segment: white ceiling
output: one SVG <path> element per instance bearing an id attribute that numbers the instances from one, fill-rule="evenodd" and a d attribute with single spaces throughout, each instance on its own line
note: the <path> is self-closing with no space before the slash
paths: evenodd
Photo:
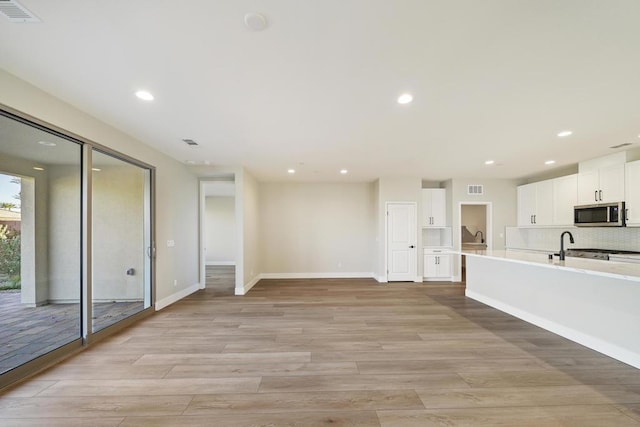
<path id="1" fill-rule="evenodd" d="M 42 23 L 17 24 L 0 17 L 0 67 L 180 160 L 210 161 L 211 165 L 244 165 L 261 180 L 371 180 L 380 176 L 417 176 L 431 181 L 462 177 L 518 178 L 546 171 L 545 160 L 555 159 L 557 168 L 614 151 L 607 147 L 626 142 L 640 143 L 640 0 L 186 0 L 181 2 L 154 0 L 20 0 Z M 243 25 L 245 13 L 261 12 L 269 22 L 268 29 L 256 33 Z M 154 93 L 156 100 L 147 104 L 132 95 L 141 87 Z M 396 104 L 397 96 L 411 91 L 415 101 L 408 105 Z M 198 148 L 188 148 L 180 139 L 190 137 L 201 144 Z M 555 135 L 568 128 L 575 134 L 562 140 Z M 296 168 L 296 176 L 287 176 L 287 168 Z M 342 167 L 351 171 L 345 177 L 337 172 Z M 498 165 L 484 166 L 487 159 L 494 159 Z"/>

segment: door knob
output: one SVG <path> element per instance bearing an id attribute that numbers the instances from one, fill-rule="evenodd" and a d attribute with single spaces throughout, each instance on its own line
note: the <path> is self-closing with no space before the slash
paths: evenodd
<path id="1" fill-rule="evenodd" d="M 415 245 L 410 245 L 409 248 L 415 248 Z"/>

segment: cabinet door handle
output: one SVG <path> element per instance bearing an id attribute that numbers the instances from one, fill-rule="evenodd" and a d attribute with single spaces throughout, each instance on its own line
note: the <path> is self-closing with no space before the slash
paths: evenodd
<path id="1" fill-rule="evenodd" d="M 599 201 L 602 201 L 602 190 L 599 190 Z"/>
<path id="2" fill-rule="evenodd" d="M 594 198 L 597 203 L 598 199 L 598 192 L 596 189 Z"/>

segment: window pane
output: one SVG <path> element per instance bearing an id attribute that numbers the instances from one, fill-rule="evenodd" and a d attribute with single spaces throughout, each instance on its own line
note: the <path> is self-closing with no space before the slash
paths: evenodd
<path id="1" fill-rule="evenodd" d="M 0 326 L 0 373 L 5 372 L 81 337 L 80 324 L 81 267 L 81 148 L 79 144 L 0 114 Z"/>
<path id="2" fill-rule="evenodd" d="M 149 170 L 134 165 L 94 150 L 93 155 L 92 209 L 93 219 L 93 285 L 92 289 L 93 309 L 93 332 L 100 330 L 150 306 L 150 290 L 149 257 L 147 251 L 149 244 L 149 211 L 148 206 Z"/>

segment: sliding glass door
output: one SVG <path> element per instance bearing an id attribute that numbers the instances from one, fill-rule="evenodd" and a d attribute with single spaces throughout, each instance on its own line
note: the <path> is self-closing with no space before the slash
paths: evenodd
<path id="1" fill-rule="evenodd" d="M 151 268 L 150 174 L 150 170 L 93 149 L 92 160 L 92 226 L 93 258 L 92 275 L 92 331 L 96 332 L 151 306 Z"/>
<path id="2" fill-rule="evenodd" d="M 152 228 L 152 190 L 153 168 L 127 157 L 14 114 L 0 110 L 0 388 L 12 383 L 70 352 L 151 312 L 153 259 Z"/>
<path id="3" fill-rule="evenodd" d="M 57 134 L 0 113 L 0 326 L 0 375 L 75 341 L 79 347 L 81 336 L 81 211 L 82 189 L 81 144 Z"/>

